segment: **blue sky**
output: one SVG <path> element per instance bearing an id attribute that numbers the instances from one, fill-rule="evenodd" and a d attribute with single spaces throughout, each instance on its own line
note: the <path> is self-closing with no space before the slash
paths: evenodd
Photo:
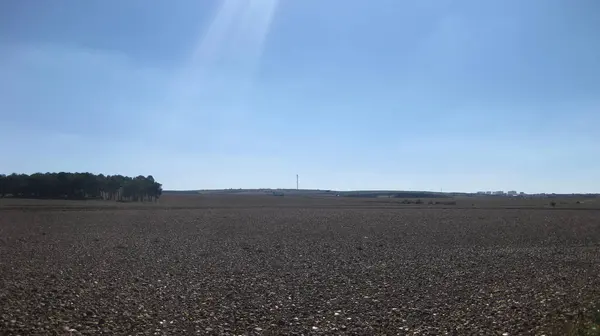
<path id="1" fill-rule="evenodd" d="M 202 0 L 158 1 L 57 0 L 53 1 L 5 1 L 0 3 L 0 140 L 3 145 L 0 172 L 79 171 L 124 175 L 153 174 L 167 189 L 295 187 L 295 174 L 300 174 L 301 187 L 326 189 L 515 190 L 530 192 L 600 192 L 600 20 L 600 2 L 593 0 L 379 0 L 375 1 L 309 0 Z"/>

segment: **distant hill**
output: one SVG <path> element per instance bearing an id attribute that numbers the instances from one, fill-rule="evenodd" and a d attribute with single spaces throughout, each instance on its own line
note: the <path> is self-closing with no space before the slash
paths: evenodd
<path id="1" fill-rule="evenodd" d="M 419 191 L 395 191 L 355 191 L 341 192 L 340 195 L 347 197 L 357 197 L 376 198 L 380 197 L 399 198 L 440 198 L 451 197 L 447 194 L 435 192 Z"/>
<path id="2" fill-rule="evenodd" d="M 164 190 L 162 195 L 263 195 L 275 195 L 273 194 L 288 196 L 312 196 L 325 197 L 330 196 L 368 198 L 436 198 L 463 197 L 488 197 L 492 198 L 505 197 L 538 197 L 545 198 L 568 197 L 580 197 L 593 198 L 600 197 L 600 194 L 534 194 L 513 196 L 505 195 L 490 195 L 474 193 L 456 192 L 407 191 L 397 190 L 364 190 L 344 191 L 309 189 L 277 189 L 263 188 L 261 189 L 223 189 L 201 190 Z"/>
<path id="3" fill-rule="evenodd" d="M 162 194 L 169 195 L 247 195 L 273 195 L 273 194 L 293 196 L 331 196 L 350 197 L 373 198 L 381 197 L 400 198 L 437 198 L 450 197 L 450 195 L 442 193 L 422 191 L 396 191 L 392 190 L 376 191 L 371 190 L 359 191 L 344 191 L 309 189 L 266 189 L 225 189 L 203 190 L 165 190 Z"/>
<path id="4" fill-rule="evenodd" d="M 164 190 L 163 193 L 163 195 L 197 195 L 199 191 L 195 190 Z"/>
<path id="5" fill-rule="evenodd" d="M 286 195 L 303 195 L 307 196 L 311 195 L 332 195 L 336 192 L 329 190 L 321 190 L 299 189 L 301 190 L 293 189 L 271 189 L 265 188 L 263 189 L 223 189 L 201 190 L 167 190 L 163 191 L 163 194 L 168 195 L 208 195 L 270 195 L 274 193 L 282 193 Z"/>

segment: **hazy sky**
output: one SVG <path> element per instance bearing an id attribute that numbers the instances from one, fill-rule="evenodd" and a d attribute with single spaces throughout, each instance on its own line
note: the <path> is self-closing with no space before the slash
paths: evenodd
<path id="1" fill-rule="evenodd" d="M 530 192 L 600 192 L 600 1 L 594 0 L 359 0 L 154 0 L 65 0 L 39 1 L 7 0 L 0 3 L 0 172 L 75 171 L 130 175 L 151 174 L 168 189 L 295 187 L 295 174 L 300 174 L 301 187 L 326 189 L 493 190 L 516 190 Z"/>

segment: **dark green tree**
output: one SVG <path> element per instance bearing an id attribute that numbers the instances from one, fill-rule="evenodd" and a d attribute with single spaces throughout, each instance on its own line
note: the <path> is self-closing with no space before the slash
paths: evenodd
<path id="1" fill-rule="evenodd" d="M 9 175 L 0 174 L 0 197 L 31 198 L 80 199 L 97 199 L 128 201 L 155 201 L 162 195 L 162 186 L 150 175 L 146 177 L 141 175 L 134 178 L 120 175 L 108 175 L 87 173 L 74 173 L 60 172 L 58 173 L 35 173 L 30 175 L 13 173 Z"/>

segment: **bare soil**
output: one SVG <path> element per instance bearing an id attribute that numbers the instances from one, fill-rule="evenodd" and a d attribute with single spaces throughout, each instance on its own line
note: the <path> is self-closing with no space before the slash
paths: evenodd
<path id="1" fill-rule="evenodd" d="M 452 207 L 402 207 L 395 203 L 353 200 L 270 197 L 172 197 L 155 204 L 120 204 L 116 203 L 24 200 L 0 201 L 0 335 L 200 335 L 279 335 L 283 334 L 326 335 L 562 335 L 570 333 L 600 298 L 600 211 L 537 208 L 519 209 Z"/>

